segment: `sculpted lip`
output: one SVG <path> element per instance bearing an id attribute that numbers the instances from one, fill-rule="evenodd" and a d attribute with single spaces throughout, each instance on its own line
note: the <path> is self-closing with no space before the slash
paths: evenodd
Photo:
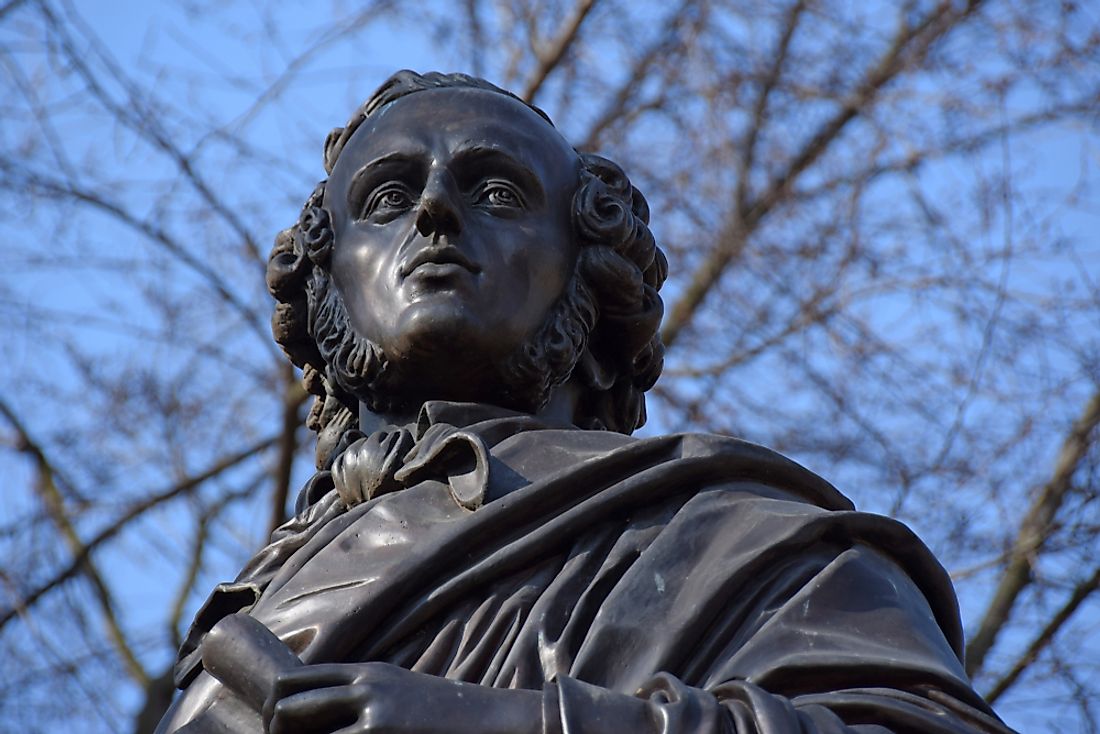
<path id="1" fill-rule="evenodd" d="M 440 265 L 457 264 L 475 275 L 481 272 L 481 267 L 469 258 L 457 248 L 451 245 L 441 246 L 431 246 L 421 250 L 401 264 L 399 271 L 401 278 L 405 278 L 422 265 L 431 264 Z"/>

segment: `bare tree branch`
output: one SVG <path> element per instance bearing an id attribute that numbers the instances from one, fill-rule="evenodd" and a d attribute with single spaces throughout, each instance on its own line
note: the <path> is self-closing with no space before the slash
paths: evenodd
<path id="1" fill-rule="evenodd" d="M 261 325 L 263 320 L 255 309 L 244 303 L 214 269 L 197 258 L 188 247 L 179 242 L 162 228 L 138 217 L 120 204 L 109 200 L 100 194 L 79 186 L 74 182 L 67 182 L 46 177 L 16 165 L 12 161 L 0 158 L 0 167 L 7 175 L 7 179 L 0 186 L 13 191 L 16 186 L 31 187 L 47 195 L 71 199 L 85 204 L 116 219 L 160 246 L 198 275 L 241 316 L 246 325 L 256 334 L 265 347 L 270 340 L 268 329 Z"/>
<path id="2" fill-rule="evenodd" d="M 938 160 L 957 153 L 975 151 L 1009 134 L 1025 132 L 1055 121 L 1078 114 L 1088 114 L 1100 104 L 1100 93 L 1093 93 L 1084 98 L 1050 106 L 1036 111 L 1031 111 L 1005 123 L 990 126 L 973 133 L 938 142 L 933 146 L 908 151 L 904 156 L 875 162 L 871 165 L 846 174 L 831 176 L 818 184 L 793 191 L 791 202 L 806 203 L 825 194 L 847 186 L 868 182 L 888 174 L 914 171 L 931 161 Z"/>
<path id="3" fill-rule="evenodd" d="M 148 93 L 138 89 L 113 60 L 96 35 L 91 33 L 73 8 L 69 8 L 70 21 L 85 29 L 85 35 L 116 82 L 126 90 L 128 97 L 126 106 L 116 103 L 104 88 L 85 60 L 85 56 L 76 49 L 64 25 L 45 1 L 41 0 L 39 6 L 66 52 L 67 60 L 78 72 L 100 103 L 110 110 L 118 121 L 128 125 L 134 132 L 147 140 L 173 160 L 183 178 L 189 182 L 207 206 L 221 217 L 240 239 L 245 249 L 256 263 L 261 266 L 267 261 L 251 233 L 237 214 L 229 208 L 197 171 L 191 158 L 178 147 L 151 110 L 147 101 Z"/>
<path id="4" fill-rule="evenodd" d="M 192 491 L 207 481 L 274 445 L 279 436 L 271 436 L 219 461 L 206 470 L 159 492 L 148 495 L 147 499 L 135 504 L 125 513 L 83 545 L 70 564 L 50 578 L 27 593 L 8 609 L 0 611 L 0 629 L 16 616 L 26 612 L 48 592 L 72 578 L 83 566 L 85 560 L 94 550 L 129 526 L 130 522 L 150 510 L 177 497 Z"/>
<path id="5" fill-rule="evenodd" d="M 595 4 L 597 0 L 579 0 L 569 17 L 562 24 L 557 35 L 546 50 L 538 54 L 538 64 L 526 83 L 520 96 L 528 102 L 532 102 L 538 93 L 549 74 L 555 69 L 577 37 L 583 23 Z"/>
<path id="6" fill-rule="evenodd" d="M 780 38 L 772 57 L 772 63 L 765 76 L 753 107 L 745 139 L 741 146 L 741 164 L 738 171 L 735 197 L 735 205 L 739 211 L 748 211 L 749 181 L 750 175 L 756 161 L 757 140 L 766 123 L 766 116 L 769 99 L 782 74 L 787 61 L 791 41 L 806 7 L 804 0 L 796 0 L 789 9 L 784 19 Z"/>
<path id="7" fill-rule="evenodd" d="M 20 6 L 24 4 L 25 0 L 9 0 L 2 6 L 0 6 L 0 22 L 11 12 L 15 10 Z"/>
<path id="8" fill-rule="evenodd" d="M 1051 478 L 1037 495 L 1022 521 L 1007 564 L 987 609 L 966 649 L 966 671 L 972 677 L 980 670 L 987 654 L 1010 617 L 1011 612 L 1021 592 L 1032 580 L 1032 570 L 1038 552 L 1049 538 L 1055 516 L 1071 489 L 1071 479 L 1083 460 L 1090 445 L 1090 436 L 1100 421 L 1100 391 L 1091 397 L 1081 414 L 1072 426 L 1059 452 Z"/>
<path id="9" fill-rule="evenodd" d="M 667 347 L 671 347 L 729 265 L 741 255 L 750 234 L 764 217 L 786 196 L 799 176 L 825 153 L 847 125 L 871 106 L 881 90 L 900 74 L 923 57 L 931 45 L 977 9 L 983 0 L 970 0 L 961 11 L 953 11 L 951 3 L 942 2 L 926 17 L 916 24 L 902 23 L 890 46 L 852 93 L 842 103 L 839 110 L 802 147 L 783 171 L 773 178 L 765 190 L 755 198 L 747 198 L 744 206 L 733 204 L 726 224 L 718 238 L 718 245 L 691 276 L 681 295 L 668 311 L 662 331 L 662 338 Z"/>
<path id="10" fill-rule="evenodd" d="M 994 703 L 1017 681 L 1020 676 L 1037 658 L 1039 654 L 1051 643 L 1058 632 L 1074 614 L 1085 600 L 1100 587 L 1100 567 L 1090 577 L 1076 586 L 1069 598 L 1042 630 L 1032 641 L 1013 665 L 991 688 L 984 696 L 989 703 Z"/>
<path id="11" fill-rule="evenodd" d="M 370 2 L 364 9 L 325 32 L 315 41 L 289 61 L 280 73 L 257 97 L 251 106 L 231 123 L 232 127 L 240 128 L 246 125 L 259 114 L 262 109 L 280 96 L 309 63 L 325 50 L 340 40 L 363 28 L 372 18 L 380 15 L 387 3 L 383 2 Z M 227 126 L 211 132 L 215 134 L 225 132 Z"/>
<path id="12" fill-rule="evenodd" d="M 678 34 L 693 12 L 700 4 L 699 0 L 683 0 L 679 6 L 670 13 L 664 25 L 665 30 L 637 57 L 625 79 L 610 97 L 600 114 L 590 128 L 583 141 L 576 147 L 583 151 L 595 150 L 600 144 L 601 136 L 607 128 L 625 116 L 629 107 L 634 104 L 637 92 L 647 78 L 658 61 L 667 61 L 667 57 L 676 44 Z M 631 110 L 636 113 L 637 108 Z"/>
<path id="13" fill-rule="evenodd" d="M 483 61 L 484 49 L 484 32 L 479 13 L 479 0 L 464 0 L 463 4 L 470 35 L 470 42 L 469 46 L 471 51 L 470 60 L 473 75 L 479 77 L 484 76 L 484 65 Z"/>
<path id="14" fill-rule="evenodd" d="M 292 367 L 288 363 L 284 369 L 285 386 L 282 415 L 282 428 L 280 433 L 278 457 L 274 471 L 274 490 L 271 500 L 271 510 L 268 528 L 268 536 L 286 520 L 286 507 L 289 491 L 293 464 L 298 445 L 296 439 L 297 432 L 302 424 L 300 408 L 308 396 L 296 376 Z"/>
<path id="15" fill-rule="evenodd" d="M 149 674 L 138 660 L 117 617 L 113 596 L 79 536 L 66 510 L 63 498 L 57 487 L 53 465 L 39 444 L 33 440 L 20 420 L 4 400 L 0 399 L 0 412 L 18 433 L 23 449 L 33 457 L 39 474 L 37 488 L 48 513 L 74 556 L 82 559 L 79 570 L 91 584 L 110 637 L 132 678 L 143 687 L 149 683 Z"/>
<path id="16" fill-rule="evenodd" d="M 266 472 L 261 472 L 241 483 L 241 488 L 234 491 L 226 492 L 200 514 L 196 523 L 196 527 L 187 568 L 172 604 L 168 622 L 168 630 L 173 642 L 173 647 L 178 648 L 182 642 L 179 632 L 185 607 L 203 565 L 203 556 L 209 534 L 210 524 L 230 505 L 254 493 L 255 487 L 259 485 Z"/>

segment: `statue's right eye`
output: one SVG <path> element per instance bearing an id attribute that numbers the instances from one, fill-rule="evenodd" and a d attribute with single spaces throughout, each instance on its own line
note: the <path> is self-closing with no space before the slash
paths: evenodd
<path id="1" fill-rule="evenodd" d="M 378 187 L 368 196 L 360 213 L 359 220 L 386 218 L 395 216 L 413 207 L 413 195 L 405 185 L 394 182 Z"/>

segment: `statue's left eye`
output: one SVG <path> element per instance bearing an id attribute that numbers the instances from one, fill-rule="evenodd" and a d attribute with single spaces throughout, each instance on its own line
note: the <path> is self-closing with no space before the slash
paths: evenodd
<path id="1" fill-rule="evenodd" d="M 509 183 L 501 181 L 488 181 L 481 188 L 477 197 L 476 203 L 483 206 L 502 208 L 524 208 L 524 201 L 519 192 Z"/>
<path id="2" fill-rule="evenodd" d="M 367 205 L 368 213 L 378 210 L 385 210 L 402 209 L 410 207 L 412 203 L 410 195 L 403 187 L 391 185 L 380 189 L 368 200 Z"/>
<path id="3" fill-rule="evenodd" d="M 386 207 L 397 208 L 409 205 L 409 198 L 404 192 L 398 191 L 389 191 L 384 194 L 379 201 L 379 205 Z"/>

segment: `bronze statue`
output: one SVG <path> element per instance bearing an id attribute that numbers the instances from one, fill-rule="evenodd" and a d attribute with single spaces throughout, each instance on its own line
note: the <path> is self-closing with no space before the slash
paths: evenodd
<path id="1" fill-rule="evenodd" d="M 767 449 L 727 437 L 689 434 L 638 440 L 628 435 L 645 421 L 644 395 L 660 373 L 663 352 L 658 333 L 666 260 L 650 234 L 646 201 L 613 162 L 574 151 L 542 112 L 486 82 L 465 76 L 399 72 L 325 144 L 326 181 L 312 194 L 295 226 L 278 235 L 267 278 L 276 301 L 275 336 L 317 397 L 308 425 L 318 433 L 317 472 L 300 494 L 296 514 L 232 583 L 219 586 L 196 617 L 175 670 L 181 694 L 160 725 L 161 732 L 586 732 L 1007 732 L 964 675 L 958 609 L 949 579 L 924 546 L 899 522 L 854 511 L 849 501 L 819 477 Z"/>

